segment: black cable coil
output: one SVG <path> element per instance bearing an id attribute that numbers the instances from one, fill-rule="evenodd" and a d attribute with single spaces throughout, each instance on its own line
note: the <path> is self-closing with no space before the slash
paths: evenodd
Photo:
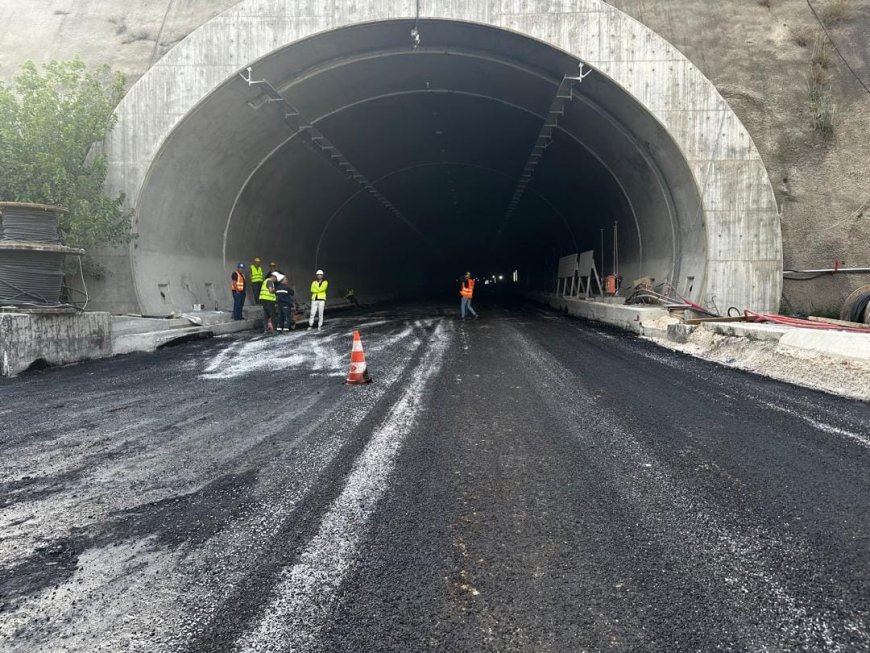
<path id="1" fill-rule="evenodd" d="M 0 214 L 0 240 L 11 241 L 21 241 L 43 243 L 60 244 L 60 237 L 58 227 L 58 213 L 38 208 L 9 206 L 2 208 L 2 214 Z"/>
<path id="2" fill-rule="evenodd" d="M 46 252 L 27 250 L 0 250 L 0 305 L 58 306 L 63 304 L 60 300 L 64 275 L 63 269 L 65 254 L 57 252 Z"/>

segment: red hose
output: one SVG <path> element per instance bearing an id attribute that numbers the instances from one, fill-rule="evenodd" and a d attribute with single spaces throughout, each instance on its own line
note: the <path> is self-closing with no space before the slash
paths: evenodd
<path id="1" fill-rule="evenodd" d="M 762 314 L 746 309 L 744 314 L 748 322 L 768 322 L 790 326 L 820 330 L 829 330 L 848 331 L 867 334 L 870 335 L 870 330 L 861 328 L 841 326 L 779 315 L 774 315 Z"/>

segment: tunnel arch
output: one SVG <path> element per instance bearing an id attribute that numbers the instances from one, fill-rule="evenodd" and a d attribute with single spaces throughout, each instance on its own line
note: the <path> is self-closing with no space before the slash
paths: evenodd
<path id="1" fill-rule="evenodd" d="M 518 2 L 422 2 L 419 19 L 413 3 L 335 0 L 317 8 L 300 0 L 248 0 L 216 17 L 175 47 L 135 84 L 118 109 L 118 123 L 107 142 L 112 190 L 124 192 L 136 214 L 130 255 L 112 263 L 113 289 L 134 299 L 136 309 L 150 314 L 201 302 L 226 304 L 228 267 L 255 254 L 278 260 L 298 283 L 306 280 L 314 265 L 325 267 L 336 284 L 373 297 L 435 290 L 468 266 L 482 272 L 520 270 L 535 288 L 549 289 L 557 256 L 581 249 L 599 249 L 600 230 L 620 222 L 620 270 L 628 279 L 649 274 L 701 302 L 775 310 L 781 290 L 781 245 L 777 207 L 766 172 L 749 135 L 711 83 L 672 46 L 639 23 L 600 0 L 541 3 L 543 11 Z M 400 211 L 403 224 L 288 127 L 280 106 L 238 76 L 248 66 L 255 78 L 268 80 Z M 575 85 L 555 133 L 514 213 L 506 220 L 508 204 L 563 76 L 576 73 L 581 62 L 592 74 Z M 423 38 L 419 48 L 412 48 L 409 33 L 416 24 Z"/>

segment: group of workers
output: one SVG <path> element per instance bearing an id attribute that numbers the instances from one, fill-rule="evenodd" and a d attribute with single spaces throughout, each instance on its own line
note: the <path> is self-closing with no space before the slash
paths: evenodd
<path id="1" fill-rule="evenodd" d="M 233 320 L 244 319 L 243 310 L 247 294 L 247 287 L 250 285 L 255 303 L 263 307 L 263 333 L 271 333 L 295 330 L 296 324 L 292 314 L 297 306 L 295 291 L 287 276 L 280 271 L 275 262 L 270 262 L 268 272 L 264 272 L 260 257 L 255 257 L 250 267 L 249 275 L 245 274 L 246 266 L 240 261 L 231 276 L 231 289 L 233 297 Z M 318 329 L 322 329 L 329 282 L 325 278 L 323 270 L 317 270 L 310 287 L 311 295 L 311 308 L 308 328 L 313 329 L 316 320 Z"/>
<path id="2" fill-rule="evenodd" d="M 250 267 L 249 276 L 245 275 L 246 265 L 242 262 L 238 263 L 236 269 L 231 276 L 231 289 L 233 297 L 233 320 L 244 320 L 243 311 L 249 283 L 253 293 L 254 302 L 262 306 L 264 314 L 264 333 L 291 331 L 296 328 L 293 312 L 297 306 L 294 289 L 287 276 L 279 270 L 275 262 L 270 262 L 268 273 L 264 273 L 260 257 L 255 257 Z M 317 270 L 310 287 L 311 301 L 308 328 L 313 329 L 316 320 L 318 330 L 323 327 L 325 307 L 329 282 L 325 278 L 323 270 Z M 460 281 L 460 318 L 465 321 L 467 312 L 476 320 L 479 316 L 471 305 L 476 281 L 468 271 Z M 347 301 L 358 306 L 352 288 L 346 294 Z"/>

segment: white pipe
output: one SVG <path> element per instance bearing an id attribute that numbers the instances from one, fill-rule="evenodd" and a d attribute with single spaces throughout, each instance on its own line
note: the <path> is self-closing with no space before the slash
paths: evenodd
<path id="1" fill-rule="evenodd" d="M 799 270 L 785 270 L 782 274 L 792 274 L 815 273 L 840 273 L 844 272 L 853 273 L 870 273 L 870 267 L 865 267 L 863 268 L 859 267 L 857 268 L 835 268 L 821 269 Z"/>

